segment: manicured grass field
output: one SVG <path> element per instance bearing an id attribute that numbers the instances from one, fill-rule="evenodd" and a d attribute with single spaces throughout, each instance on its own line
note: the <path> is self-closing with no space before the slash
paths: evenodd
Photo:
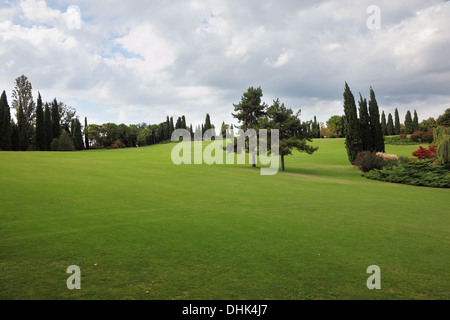
<path id="1" fill-rule="evenodd" d="M 65 153 L 0 153 L 0 263 L 1 299 L 317 299 L 450 299 L 450 213 L 449 208 L 450 190 L 391 184 L 361 178 L 359 171 L 348 164 L 343 139 L 314 141 L 320 149 L 313 155 L 296 153 L 286 158 L 286 171 L 273 176 L 261 176 L 259 170 L 246 165 L 173 165 L 170 156 L 173 144 L 118 150 L 106 150 Z M 68 290 L 66 268 L 77 264 L 81 269 L 81 290 Z M 381 270 L 381 290 L 368 290 L 366 268 L 377 264 Z M 418 146 L 387 146 L 387 153 L 409 156 Z"/>

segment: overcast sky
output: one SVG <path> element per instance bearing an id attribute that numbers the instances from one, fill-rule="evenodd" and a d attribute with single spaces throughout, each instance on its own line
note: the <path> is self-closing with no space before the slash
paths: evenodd
<path id="1" fill-rule="evenodd" d="M 440 116 L 450 104 L 450 4 L 442 0 L 357 0 L 322 1 L 304 0 L 248 1 L 244 0 L 196 1 L 51 0 L 0 1 L 0 90 L 6 90 L 10 104 L 15 78 L 23 74 L 32 82 L 35 100 L 39 90 L 45 102 L 56 98 L 75 108 L 80 118 L 88 117 L 89 123 L 161 123 L 167 116 L 186 116 L 187 123 L 200 124 L 208 112 L 214 124 L 237 123 L 232 117 L 233 107 L 249 87 L 261 87 L 264 94 L 263 101 L 270 105 L 276 97 L 288 107 L 302 110 L 302 121 L 311 120 L 315 114 L 322 123 L 332 115 L 343 114 L 342 97 L 345 81 L 358 99 L 360 91 L 368 99 L 370 85 L 374 89 L 380 109 L 388 114 L 399 108 L 402 123 L 407 109 L 417 110 L 420 119 Z M 376 11 L 371 10 L 370 5 L 379 6 L 379 19 Z"/>

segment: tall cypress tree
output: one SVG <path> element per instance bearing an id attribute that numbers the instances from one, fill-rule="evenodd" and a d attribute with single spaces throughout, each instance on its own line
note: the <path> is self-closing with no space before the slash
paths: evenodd
<path id="1" fill-rule="evenodd" d="M 58 138 L 61 134 L 60 116 L 58 104 L 56 98 L 55 98 L 52 104 L 51 112 L 52 116 L 52 127 L 53 139 Z"/>
<path id="2" fill-rule="evenodd" d="M 181 128 L 183 129 L 187 129 L 185 116 L 183 115 L 181 119 Z"/>
<path id="3" fill-rule="evenodd" d="M 383 136 L 387 135 L 387 124 L 386 117 L 384 111 L 382 111 L 381 120 L 382 132 Z"/>
<path id="4" fill-rule="evenodd" d="M 171 139 L 171 133 L 172 133 L 170 129 L 170 121 L 169 116 L 167 116 L 166 121 L 166 127 L 164 133 L 165 133 L 164 137 L 164 141 L 165 140 Z"/>
<path id="5" fill-rule="evenodd" d="M 45 143 L 45 138 L 44 117 L 44 113 L 41 96 L 39 92 L 38 95 L 36 110 L 36 131 L 35 135 L 36 145 L 36 149 L 40 151 L 44 151 L 46 150 Z"/>
<path id="6" fill-rule="evenodd" d="M 312 124 L 313 137 L 316 138 L 320 138 L 320 126 L 318 122 L 317 121 L 316 115 L 315 117 L 314 115 L 314 120 Z"/>
<path id="7" fill-rule="evenodd" d="M 19 143 L 19 150 L 24 151 L 28 150 L 29 142 L 29 138 L 28 134 L 26 117 L 25 117 L 21 102 L 19 102 L 17 114 L 18 127 Z"/>
<path id="8" fill-rule="evenodd" d="M 0 98 L 0 150 L 4 150 L 4 144 L 3 140 L 5 139 L 6 135 L 4 131 L 4 127 L 7 127 L 3 124 L 4 112 L 5 107 L 4 105 L 3 96 L 7 94 L 5 92 L 4 90 Z"/>
<path id="9" fill-rule="evenodd" d="M 419 125 L 418 116 L 416 110 L 414 110 L 413 125 L 413 132 L 414 132 L 419 130 Z"/>
<path id="10" fill-rule="evenodd" d="M 399 135 L 401 130 L 400 119 L 398 110 L 396 107 L 395 112 L 395 118 L 394 129 L 394 133 L 395 135 Z"/>
<path id="11" fill-rule="evenodd" d="M 48 103 L 46 103 L 44 109 L 44 144 L 46 152 L 51 150 L 51 143 L 53 140 L 52 122 L 51 119 L 51 111 L 48 105 Z"/>
<path id="12" fill-rule="evenodd" d="M 83 137 L 81 128 L 81 124 L 78 118 L 76 118 L 72 121 L 74 122 L 74 127 L 72 135 L 74 144 L 76 150 L 83 150 L 84 148 L 83 141 Z"/>
<path id="13" fill-rule="evenodd" d="M 89 147 L 89 141 L 88 134 L 89 133 L 85 132 L 85 138 L 84 136 L 85 142 L 85 147 L 88 151 Z M 86 129 L 88 125 L 87 122 L 87 117 L 85 117 L 85 124 L 84 128 Z"/>
<path id="14" fill-rule="evenodd" d="M 411 117 L 411 112 L 408 110 L 405 117 L 405 124 L 404 122 L 405 128 L 405 132 L 406 134 L 410 134 L 413 133 L 414 130 L 412 116 Z"/>
<path id="15" fill-rule="evenodd" d="M 76 123 L 75 119 L 72 119 L 70 123 L 70 130 L 66 130 L 69 134 L 70 132 L 70 136 L 72 139 L 73 140 L 75 135 L 74 135 Z"/>
<path id="16" fill-rule="evenodd" d="M 20 142 L 19 129 L 17 124 L 13 121 L 12 123 L 11 121 L 11 133 L 12 131 L 11 138 L 11 150 L 16 151 L 20 151 Z"/>
<path id="17" fill-rule="evenodd" d="M 4 90 L 0 98 L 0 150 L 3 150 L 7 151 L 11 150 L 12 146 L 12 140 L 11 142 L 12 132 L 11 119 L 10 112 L 10 108 L 8 104 L 6 93 Z"/>
<path id="18" fill-rule="evenodd" d="M 207 112 L 206 116 L 204 130 L 206 131 L 212 128 L 211 125 L 210 116 Z"/>
<path id="19" fill-rule="evenodd" d="M 392 136 L 390 135 L 394 135 L 394 125 L 393 118 L 391 113 L 390 112 L 388 116 L 387 127 L 387 135 Z"/>
<path id="20" fill-rule="evenodd" d="M 380 122 L 380 118 L 378 105 L 376 99 L 375 94 L 372 88 L 370 88 L 369 112 L 370 120 L 370 129 L 371 135 L 373 139 L 373 144 L 370 151 L 383 152 L 385 151 L 384 136 L 383 138 L 382 126 Z"/>
<path id="21" fill-rule="evenodd" d="M 362 142 L 360 133 L 359 122 L 357 115 L 357 110 L 354 97 L 347 83 L 345 83 L 345 90 L 343 95 L 344 99 L 344 128 L 345 142 L 349 161 L 354 164 L 357 154 L 362 151 Z"/>
<path id="22" fill-rule="evenodd" d="M 370 146 L 372 145 L 372 138 L 370 134 L 370 120 L 368 110 L 366 97 L 364 99 L 362 96 L 360 92 L 359 109 L 359 116 L 360 132 L 362 147 L 362 151 L 366 151 L 370 150 Z"/>
<path id="23" fill-rule="evenodd" d="M 202 128 L 204 135 L 207 131 L 208 130 L 212 129 L 212 127 L 209 114 L 206 114 L 205 123 L 203 129 Z M 205 136 L 206 141 L 207 140 L 210 140 L 212 137 L 212 135 L 209 135 Z"/>
<path id="24" fill-rule="evenodd" d="M 175 128 L 178 129 L 182 128 L 182 122 L 181 117 L 178 117 L 178 118 L 176 122 Z"/>

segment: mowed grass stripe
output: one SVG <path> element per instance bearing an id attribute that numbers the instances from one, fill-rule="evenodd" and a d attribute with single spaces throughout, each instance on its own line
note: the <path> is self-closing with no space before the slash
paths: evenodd
<path id="1" fill-rule="evenodd" d="M 287 171 L 268 177 L 260 176 L 259 170 L 241 165 L 190 165 L 174 166 L 170 160 L 171 144 L 123 150 L 107 150 L 70 153 L 0 153 L 0 166 L 7 168 L 1 180 L 1 243 L 0 264 L 3 290 L 0 298 L 111 299 L 338 299 L 347 298 L 370 299 L 389 298 L 445 299 L 449 297 L 448 252 L 450 245 L 448 209 L 448 190 L 398 185 L 367 180 L 347 163 L 343 140 L 322 140 L 315 142 L 321 149 L 313 156 L 297 153 L 285 159 Z M 70 291 L 64 286 L 68 275 L 64 271 L 71 264 L 80 265 L 82 272 L 82 290 Z M 365 285 L 367 279 L 366 268 L 373 264 L 380 265 L 382 272 L 382 291 L 369 291 Z M 398 149 L 406 155 L 414 146 Z"/>

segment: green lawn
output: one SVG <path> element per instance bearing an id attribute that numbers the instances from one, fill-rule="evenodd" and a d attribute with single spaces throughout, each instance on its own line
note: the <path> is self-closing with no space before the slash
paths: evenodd
<path id="1" fill-rule="evenodd" d="M 391 184 L 366 179 L 348 163 L 343 138 L 314 141 L 320 149 L 313 155 L 296 153 L 286 158 L 286 171 L 273 176 L 261 176 L 259 170 L 246 165 L 173 165 L 170 156 L 173 144 L 118 150 L 97 150 L 67 153 L 0 152 L 0 263 L 1 299 L 290 299 L 450 299 L 450 221 L 449 208 L 450 190 Z M 81 269 L 81 290 L 68 290 L 66 268 L 77 264 Z M 381 269 L 381 290 L 368 290 L 366 268 L 377 264 Z M 387 153 L 409 156 L 419 146 L 387 146 Z"/>

